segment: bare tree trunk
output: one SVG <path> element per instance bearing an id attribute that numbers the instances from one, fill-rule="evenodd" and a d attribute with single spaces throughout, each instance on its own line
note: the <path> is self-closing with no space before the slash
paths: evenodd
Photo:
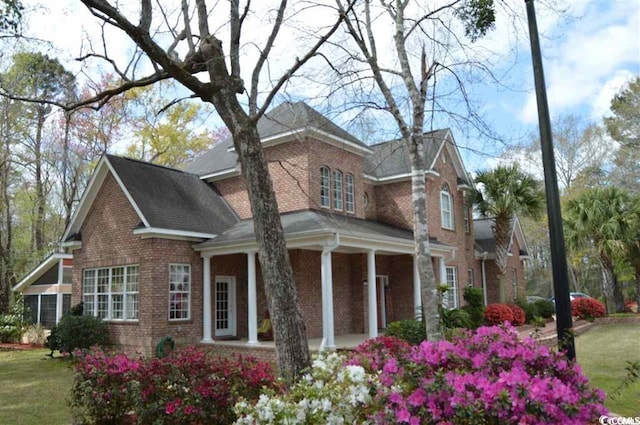
<path id="1" fill-rule="evenodd" d="M 44 193 L 44 185 L 42 171 L 43 166 L 42 149 L 42 135 L 45 117 L 43 107 L 38 107 L 38 114 L 34 148 L 36 196 L 36 213 L 34 219 L 34 229 L 35 249 L 41 254 L 44 247 L 44 236 L 46 199 Z"/>
<path id="2" fill-rule="evenodd" d="M 427 340 L 433 341 L 442 339 L 441 324 L 438 307 L 439 297 L 430 251 L 429 236 L 427 222 L 427 204 L 424 171 L 424 150 L 422 140 L 410 144 L 412 176 L 413 227 L 415 253 L 420 279 L 422 314 L 425 321 Z"/>
<path id="3" fill-rule="evenodd" d="M 580 292 L 580 287 L 581 287 L 576 269 L 573 265 L 569 265 L 570 278 L 571 278 L 574 288 L 575 291 Z"/>

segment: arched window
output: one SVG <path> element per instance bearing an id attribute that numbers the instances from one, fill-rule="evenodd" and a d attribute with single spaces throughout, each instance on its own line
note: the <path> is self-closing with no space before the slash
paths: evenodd
<path id="1" fill-rule="evenodd" d="M 321 178 L 320 187 L 321 188 L 320 195 L 320 203 L 321 207 L 330 208 L 330 171 L 328 167 L 322 166 L 320 169 L 321 174 Z"/>
<path id="2" fill-rule="evenodd" d="M 354 176 L 351 174 L 346 174 L 345 179 L 345 203 L 346 211 L 350 213 L 355 213 L 355 206 L 354 183 Z"/>
<path id="3" fill-rule="evenodd" d="M 343 176 L 342 172 L 338 170 L 333 170 L 333 208 L 336 210 L 343 210 L 343 199 L 342 194 Z"/>
<path id="4" fill-rule="evenodd" d="M 442 227 L 444 228 L 454 230 L 453 206 L 452 197 L 448 186 L 445 182 L 442 186 L 440 195 L 441 207 L 441 219 Z"/>

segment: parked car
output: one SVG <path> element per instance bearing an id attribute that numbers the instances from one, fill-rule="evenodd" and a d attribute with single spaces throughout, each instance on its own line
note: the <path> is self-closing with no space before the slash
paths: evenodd
<path id="1" fill-rule="evenodd" d="M 545 301 L 548 299 L 540 296 L 531 295 L 527 295 L 529 296 L 526 296 L 526 302 L 529 303 L 534 303 L 538 301 L 545 300 Z"/>
<path id="2" fill-rule="evenodd" d="M 590 296 L 582 292 L 571 292 L 569 293 L 570 297 L 570 301 L 572 301 L 579 298 L 593 298 Z M 555 305 L 555 297 L 554 297 L 552 298 L 551 299 L 551 303 L 552 301 Z"/>

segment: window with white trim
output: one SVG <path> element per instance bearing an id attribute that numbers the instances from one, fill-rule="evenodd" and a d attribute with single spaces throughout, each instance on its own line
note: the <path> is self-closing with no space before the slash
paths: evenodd
<path id="1" fill-rule="evenodd" d="M 321 174 L 320 187 L 320 195 L 321 207 L 330 208 L 330 171 L 328 167 L 322 166 L 320 169 Z"/>
<path id="2" fill-rule="evenodd" d="M 190 299 L 191 277 L 191 266 L 188 264 L 170 264 L 169 294 L 169 320 L 186 320 L 190 319 Z"/>
<path id="3" fill-rule="evenodd" d="M 104 268 L 85 269 L 83 273 L 83 292 L 82 299 L 84 306 L 84 314 L 99 317 L 105 320 L 113 320 L 134 321 L 138 320 L 139 270 L 139 265 Z"/>
<path id="4" fill-rule="evenodd" d="M 443 228 L 454 230 L 453 207 L 452 197 L 448 186 L 445 182 L 442 186 L 440 194 L 441 206 L 441 224 Z"/>
<path id="5" fill-rule="evenodd" d="M 474 285 L 474 270 L 471 268 L 469 268 L 468 271 L 468 286 L 473 287 Z"/>
<path id="6" fill-rule="evenodd" d="M 517 270 L 518 269 L 514 268 L 512 270 L 512 275 L 513 295 L 513 299 L 516 300 L 517 300 L 518 292 L 518 283 Z"/>
<path id="7" fill-rule="evenodd" d="M 343 186 L 343 176 L 342 172 L 338 170 L 333 170 L 333 208 L 337 210 L 343 210 L 343 199 L 342 194 Z"/>
<path id="8" fill-rule="evenodd" d="M 449 289 L 446 292 L 444 297 L 443 302 L 445 308 L 458 308 L 458 278 L 457 267 L 446 267 L 446 282 Z"/>
<path id="9" fill-rule="evenodd" d="M 351 174 L 345 174 L 345 203 L 346 211 L 350 213 L 355 213 L 355 205 L 354 182 L 354 176 Z"/>

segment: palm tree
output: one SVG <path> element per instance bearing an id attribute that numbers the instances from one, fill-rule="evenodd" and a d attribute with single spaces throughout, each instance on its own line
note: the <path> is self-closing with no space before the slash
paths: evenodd
<path id="1" fill-rule="evenodd" d="M 632 267 L 635 273 L 636 285 L 636 299 L 637 305 L 640 309 L 640 196 L 632 196 L 630 206 L 624 217 L 628 225 L 628 232 L 625 233 L 625 257 L 627 261 Z"/>
<path id="2" fill-rule="evenodd" d="M 508 250 L 514 215 L 537 218 L 544 209 L 544 195 L 538 182 L 531 176 L 521 170 L 517 164 L 508 166 L 499 166 L 492 170 L 482 171 L 477 174 L 475 181 L 477 187 L 472 195 L 472 199 L 478 210 L 483 216 L 492 218 L 494 222 L 494 235 L 496 247 L 496 264 L 498 268 L 498 279 L 500 302 L 505 302 L 504 283 L 508 257 Z"/>
<path id="3" fill-rule="evenodd" d="M 592 189 L 567 202 L 564 222 L 565 228 L 566 241 L 570 248 L 579 249 L 592 244 L 596 250 L 603 278 L 603 291 L 606 301 L 608 311 L 624 312 L 624 296 L 618 284 L 614 268 L 614 259 L 632 252 L 633 246 L 632 237 L 633 233 L 634 203 L 628 192 L 612 187 Z"/>

